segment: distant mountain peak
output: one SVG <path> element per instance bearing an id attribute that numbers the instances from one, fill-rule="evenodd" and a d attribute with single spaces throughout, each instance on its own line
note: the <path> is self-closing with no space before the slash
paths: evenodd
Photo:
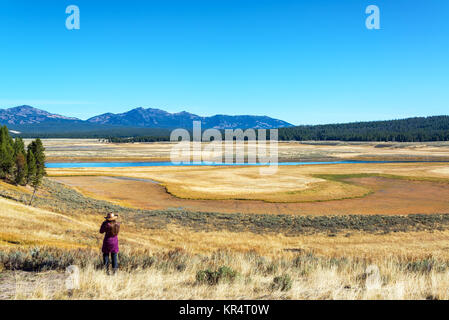
<path id="1" fill-rule="evenodd" d="M 25 127 L 32 125 L 41 127 L 51 125 L 52 129 L 57 130 L 61 125 L 61 130 L 70 130 L 70 124 L 82 125 L 87 128 L 94 128 L 100 126 L 126 127 L 141 128 L 162 128 L 167 129 L 180 128 L 191 129 L 194 121 L 201 121 L 203 128 L 232 129 L 238 128 L 245 129 L 249 128 L 262 129 L 269 129 L 293 126 L 284 121 L 264 116 L 256 116 L 244 115 L 240 116 L 222 115 L 216 115 L 209 117 L 204 117 L 184 111 L 176 113 L 170 113 L 161 109 L 155 108 L 148 108 L 138 107 L 122 113 L 105 113 L 91 118 L 85 121 L 75 118 L 52 113 L 26 105 L 6 109 L 0 109 L 0 123 L 10 126 L 15 126 L 21 130 Z"/>
<path id="2" fill-rule="evenodd" d="M 19 124 L 23 125 L 28 124 L 32 124 L 46 122 L 50 121 L 54 122 L 61 121 L 81 121 L 76 118 L 63 116 L 58 114 L 53 114 L 48 112 L 44 110 L 38 109 L 28 105 L 24 105 L 6 109 L 0 109 L 0 123 L 9 124 Z"/>
<path id="3" fill-rule="evenodd" d="M 193 124 L 192 121 L 202 121 L 202 128 L 208 128 L 227 129 L 238 128 L 245 129 L 249 128 L 262 129 L 268 129 L 293 126 L 284 121 L 264 116 L 236 115 L 238 116 L 224 115 L 216 115 L 209 117 L 203 117 L 184 111 L 172 113 L 156 108 L 146 108 L 139 107 L 123 113 L 113 114 L 106 114 L 93 117 L 87 120 L 89 122 L 107 125 L 124 126 L 130 126 L 152 128 L 184 128 L 191 129 Z"/>

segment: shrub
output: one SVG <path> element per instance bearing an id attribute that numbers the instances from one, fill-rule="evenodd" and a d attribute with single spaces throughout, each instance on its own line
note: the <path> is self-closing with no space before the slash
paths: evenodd
<path id="1" fill-rule="evenodd" d="M 5 252 L 0 252 L 0 264 L 7 270 L 41 271 L 54 270 L 62 270 L 71 265 L 76 264 L 82 267 L 95 262 L 93 261 L 99 261 L 98 254 L 89 250 L 71 250 L 67 251 L 51 248 L 34 248 L 30 250 L 20 250 Z"/>
<path id="2" fill-rule="evenodd" d="M 287 274 L 283 274 L 283 275 L 275 277 L 271 286 L 272 291 L 273 290 L 288 291 L 292 288 L 292 281 L 291 277 Z"/>
<path id="3" fill-rule="evenodd" d="M 211 269 L 197 271 L 196 278 L 197 283 L 202 284 L 215 285 L 221 282 L 233 282 L 237 276 L 238 273 L 231 268 L 226 266 L 221 266 L 218 270 L 214 271 L 210 270 Z"/>
<path id="4" fill-rule="evenodd" d="M 428 273 L 432 271 L 432 270 L 436 270 L 438 272 L 442 272 L 447 271 L 448 267 L 445 263 L 437 261 L 436 260 L 432 258 L 427 258 L 429 259 L 425 259 L 408 262 L 405 267 L 406 267 L 406 270 L 419 273 Z"/>
<path id="5" fill-rule="evenodd" d="M 186 253 L 183 249 L 177 248 L 166 253 L 161 256 L 161 262 L 158 266 L 160 269 L 169 271 L 174 270 L 181 272 L 185 270 L 187 267 L 187 263 L 191 258 L 191 256 Z"/>
<path id="6" fill-rule="evenodd" d="M 278 264 L 274 263 L 276 262 L 272 262 L 266 266 L 265 270 L 265 274 L 273 274 L 277 273 L 278 269 Z"/>

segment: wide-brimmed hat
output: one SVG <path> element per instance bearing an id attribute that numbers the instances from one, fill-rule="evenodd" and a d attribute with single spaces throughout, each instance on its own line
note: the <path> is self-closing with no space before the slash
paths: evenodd
<path id="1" fill-rule="evenodd" d="M 112 213 L 108 213 L 106 217 L 104 217 L 105 219 L 109 221 L 113 221 L 116 220 L 118 216 L 116 214 Z"/>

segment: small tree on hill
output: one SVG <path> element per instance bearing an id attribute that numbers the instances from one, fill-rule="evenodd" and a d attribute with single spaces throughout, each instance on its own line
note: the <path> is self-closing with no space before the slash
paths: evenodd
<path id="1" fill-rule="evenodd" d="M 44 153 L 45 149 L 40 139 L 35 139 L 28 147 L 27 159 L 28 169 L 28 182 L 34 189 L 32 197 L 30 201 L 30 206 L 34 199 L 36 191 L 37 191 L 41 184 L 44 176 L 46 174 L 45 169 L 45 155 Z"/>
<path id="2" fill-rule="evenodd" d="M 15 162 L 14 178 L 14 182 L 18 185 L 23 185 L 25 184 L 25 180 L 27 173 L 28 169 L 26 158 L 23 153 L 19 153 L 16 157 Z"/>
<path id="3" fill-rule="evenodd" d="M 37 170 L 41 173 L 42 176 L 46 174 L 45 171 L 45 155 L 44 153 L 45 149 L 40 138 L 37 139 L 33 141 L 32 141 L 28 147 L 28 149 L 32 151 L 35 158 Z"/>
<path id="4" fill-rule="evenodd" d="M 16 138 L 14 142 L 14 156 L 15 160 L 14 173 L 14 183 L 22 185 L 26 183 L 26 179 L 28 172 L 28 168 L 27 161 L 25 153 L 25 149 L 23 140 L 20 138 Z"/>
<path id="5" fill-rule="evenodd" d="M 0 177 L 15 183 L 23 185 L 30 184 L 34 190 L 30 202 L 30 206 L 34 199 L 36 192 L 42 183 L 43 178 L 46 174 L 45 169 L 45 149 L 41 140 L 37 139 L 33 141 L 28 145 L 27 152 L 25 152 L 25 146 L 23 140 L 19 137 L 14 140 L 12 139 L 6 126 L 0 127 Z"/>
<path id="6" fill-rule="evenodd" d="M 26 179 L 26 183 L 29 184 L 31 183 L 32 177 L 36 175 L 36 161 L 33 153 L 31 149 L 28 149 L 26 160 L 27 160 L 27 167 L 28 169 Z"/>
<path id="7" fill-rule="evenodd" d="M 36 192 L 42 183 L 42 180 L 45 174 L 45 162 L 44 147 L 40 139 L 37 139 L 31 143 L 28 147 L 28 156 L 27 160 L 28 168 L 28 182 L 33 188 L 33 194 L 30 201 L 30 205 L 33 203 L 34 197 L 36 194 Z"/>
<path id="8" fill-rule="evenodd" d="M 6 126 L 3 126 L 0 130 L 0 178 L 7 178 L 11 173 L 12 169 L 14 165 L 14 158 L 13 141 L 9 134 L 9 132 Z"/>

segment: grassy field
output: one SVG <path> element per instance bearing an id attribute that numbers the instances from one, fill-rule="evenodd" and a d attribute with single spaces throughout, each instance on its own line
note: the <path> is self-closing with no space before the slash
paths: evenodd
<path id="1" fill-rule="evenodd" d="M 448 164 L 443 162 L 421 162 L 419 163 L 378 163 L 289 166 L 279 166 L 277 174 L 266 176 L 259 175 L 258 167 L 153 167 L 111 168 L 48 169 L 49 176 L 54 180 L 75 188 L 82 193 L 88 196 L 133 208 L 164 210 L 170 208 L 181 208 L 192 211 L 234 213 L 307 214 L 319 215 L 360 214 L 370 214 L 445 213 L 449 212 L 449 179 Z"/>
<path id="2" fill-rule="evenodd" d="M 5 299 L 105 299 L 113 293 L 115 299 L 228 299 L 447 299 L 449 267 L 448 240 L 449 233 L 442 223 L 434 222 L 442 231 L 417 231 L 380 234 L 356 231 L 333 234 L 318 233 L 289 236 L 278 234 L 259 234 L 248 231 L 197 231 L 175 224 L 156 229 L 124 222 L 121 236 L 120 272 L 113 280 L 100 270 L 100 256 L 98 250 L 101 240 L 98 230 L 102 215 L 65 215 L 23 205 L 11 200 L 0 200 L 0 239 L 0 291 Z M 64 268 L 74 264 L 80 267 L 80 288 L 70 295 L 64 286 Z"/>
<path id="3" fill-rule="evenodd" d="M 192 167 L 51 169 L 31 208 L 28 204 L 33 190 L 0 182 L 0 299 L 109 299 L 112 295 L 116 299 L 449 299 L 449 166 L 446 162 L 418 163 L 402 163 L 294 166 L 282 166 L 276 175 L 262 177 L 257 174 L 258 168 L 226 167 Z M 281 147 L 284 160 L 306 155 L 311 159 L 383 157 L 444 159 L 449 144 L 393 144 L 388 146 L 372 143 L 310 143 L 286 144 Z M 102 145 L 95 141 L 53 141 L 46 141 L 51 158 L 65 161 L 102 159 L 108 161 L 162 159 L 166 156 L 167 144 Z M 106 212 L 118 213 L 123 226 L 120 235 L 120 272 L 112 278 L 101 269 L 101 237 L 98 230 Z M 65 284 L 65 267 L 76 264 L 80 269 L 80 289 L 68 293 Z"/>
<path id="4" fill-rule="evenodd" d="M 161 185 L 165 187 L 167 192 L 179 198 L 190 199 L 223 200 L 233 199 L 260 200 L 271 202 L 294 202 L 339 199 L 349 197 L 359 197 L 364 195 L 369 191 L 362 187 L 317 178 L 302 172 L 299 167 L 281 166 L 275 175 L 265 176 L 259 175 L 259 167 L 157 167 L 134 168 L 130 170 L 126 168 L 102 168 L 80 169 L 49 169 L 48 172 L 51 177 L 70 177 L 83 175 L 90 176 L 109 176 L 135 178 L 156 181 Z M 59 181 L 70 183 L 70 179 L 59 179 Z"/>
<path id="5" fill-rule="evenodd" d="M 324 141 L 322 142 L 278 142 L 279 161 L 307 161 L 349 159 L 386 160 L 432 160 L 449 161 L 449 142 L 402 143 L 362 142 L 340 142 Z M 162 142 L 156 143 L 141 143 L 125 144 L 103 143 L 95 139 L 42 139 L 46 148 L 47 160 L 51 162 L 66 162 L 77 161 L 81 162 L 100 161 L 167 161 L 170 157 L 170 153 L 173 143 Z M 204 153 L 206 160 L 214 160 L 212 154 Z"/>

